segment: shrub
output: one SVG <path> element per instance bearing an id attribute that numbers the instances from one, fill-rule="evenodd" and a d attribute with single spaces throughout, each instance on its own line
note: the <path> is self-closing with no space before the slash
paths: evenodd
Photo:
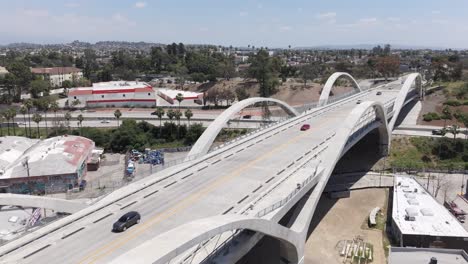
<path id="1" fill-rule="evenodd" d="M 448 100 L 442 104 L 445 104 L 443 105 L 456 106 L 454 107 L 458 106 L 463 105 L 461 104 L 463 103 L 458 100 Z"/>
<path id="2" fill-rule="evenodd" d="M 429 113 L 423 115 L 423 120 L 429 122 L 433 120 L 440 120 L 441 118 L 438 114 L 433 112 L 429 112 Z"/>

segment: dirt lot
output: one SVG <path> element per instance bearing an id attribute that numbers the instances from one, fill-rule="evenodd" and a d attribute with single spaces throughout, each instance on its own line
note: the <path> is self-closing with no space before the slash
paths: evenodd
<path id="1" fill-rule="evenodd" d="M 385 264 L 386 260 L 383 248 L 382 239 L 382 232 L 379 230 L 364 230 L 361 228 L 367 219 L 369 214 L 372 209 L 378 206 L 382 208 L 387 199 L 387 193 L 385 189 L 369 189 L 365 190 L 351 191 L 351 198 L 337 199 L 331 199 L 323 196 L 320 201 L 311 226 L 315 228 L 310 235 L 306 243 L 305 250 L 305 264 L 321 264 L 321 263 L 334 264 L 343 263 L 339 255 L 339 251 L 336 247 L 341 240 L 351 240 L 360 235 L 367 242 L 372 243 L 374 250 L 374 264 Z"/>

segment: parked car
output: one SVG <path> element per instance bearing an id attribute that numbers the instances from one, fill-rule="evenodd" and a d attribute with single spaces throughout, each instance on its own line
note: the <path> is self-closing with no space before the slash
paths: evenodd
<path id="1" fill-rule="evenodd" d="M 300 129 L 301 131 L 305 131 L 309 129 L 310 129 L 310 125 L 308 124 L 303 124 Z"/>
<path id="2" fill-rule="evenodd" d="M 439 135 L 443 136 L 445 135 L 445 131 L 442 129 L 436 129 L 432 130 L 432 135 Z"/>
<path id="3" fill-rule="evenodd" d="M 112 231 L 122 232 L 123 231 L 136 224 L 140 223 L 141 217 L 139 213 L 135 211 L 132 211 L 125 214 L 121 217 L 113 225 Z"/>
<path id="4" fill-rule="evenodd" d="M 102 120 L 101 123 L 106 124 L 111 122 L 108 120 Z"/>
<path id="5" fill-rule="evenodd" d="M 382 93 L 383 92 L 379 91 L 375 94 L 377 95 L 381 95 Z"/>

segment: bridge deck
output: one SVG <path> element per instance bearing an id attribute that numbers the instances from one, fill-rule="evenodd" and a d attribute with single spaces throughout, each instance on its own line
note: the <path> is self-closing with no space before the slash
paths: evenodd
<path id="1" fill-rule="evenodd" d="M 282 128 L 256 138 L 229 150 L 144 190 L 126 198 L 96 214 L 91 215 L 44 237 L 6 256 L 4 260 L 13 260 L 22 259 L 21 263 L 105 263 L 147 240 L 179 225 L 197 219 L 225 213 L 236 213 L 264 190 L 276 182 L 280 177 L 271 178 L 283 170 L 293 169 L 295 161 L 332 134 L 355 106 L 358 99 L 386 102 L 396 97 L 398 90 L 390 90 L 379 96 L 374 92 L 361 95 L 333 110 L 306 121 L 300 121 L 284 130 Z M 111 233 L 111 227 L 113 222 L 124 213 L 133 210 L 140 212 L 142 216 L 142 222 L 123 233 Z M 299 131 L 300 126 L 304 123 L 309 123 L 312 128 L 307 131 Z M 98 219 L 111 213 L 113 214 L 99 221 Z M 35 253 L 26 258 L 30 253 Z"/>

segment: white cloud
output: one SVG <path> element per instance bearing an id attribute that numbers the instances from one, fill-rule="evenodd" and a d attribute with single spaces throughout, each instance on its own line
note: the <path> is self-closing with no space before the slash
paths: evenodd
<path id="1" fill-rule="evenodd" d="M 49 12 L 47 10 L 37 9 L 24 9 L 20 11 L 22 14 L 22 15 L 30 17 L 47 17 L 49 16 Z"/>
<path id="2" fill-rule="evenodd" d="M 147 3 L 145 2 L 136 2 L 135 5 L 136 8 L 142 8 L 146 7 Z"/>
<path id="3" fill-rule="evenodd" d="M 69 2 L 65 4 L 65 7 L 72 8 L 76 8 L 80 6 L 80 4 L 75 2 Z"/>
<path id="4" fill-rule="evenodd" d="M 401 21 L 401 18 L 399 17 L 388 17 L 387 20 L 391 22 L 397 22 Z"/>
<path id="5" fill-rule="evenodd" d="M 282 32 L 287 32 L 292 30 L 293 28 L 290 26 L 281 26 L 280 28 L 279 26 L 279 31 Z"/>
<path id="6" fill-rule="evenodd" d="M 337 15 L 335 12 L 329 12 L 325 13 L 321 13 L 317 14 L 317 16 L 316 17 L 321 20 L 328 20 L 335 19 Z"/>
<path id="7" fill-rule="evenodd" d="M 377 22 L 377 18 L 373 17 L 371 18 L 363 18 L 359 19 L 358 23 L 361 24 L 375 24 Z"/>
<path id="8" fill-rule="evenodd" d="M 449 24 L 449 21 L 444 19 L 434 19 L 433 18 L 432 23 L 437 24 L 444 25 Z"/>
<path id="9" fill-rule="evenodd" d="M 115 13 L 114 15 L 113 13 L 112 19 L 117 22 L 128 25 L 128 26 L 132 26 L 136 25 L 136 23 L 130 20 L 125 16 L 119 13 Z"/>
<path id="10" fill-rule="evenodd" d="M 241 11 L 239 14 L 239 16 L 244 17 L 248 16 L 248 12 L 246 11 Z"/>

